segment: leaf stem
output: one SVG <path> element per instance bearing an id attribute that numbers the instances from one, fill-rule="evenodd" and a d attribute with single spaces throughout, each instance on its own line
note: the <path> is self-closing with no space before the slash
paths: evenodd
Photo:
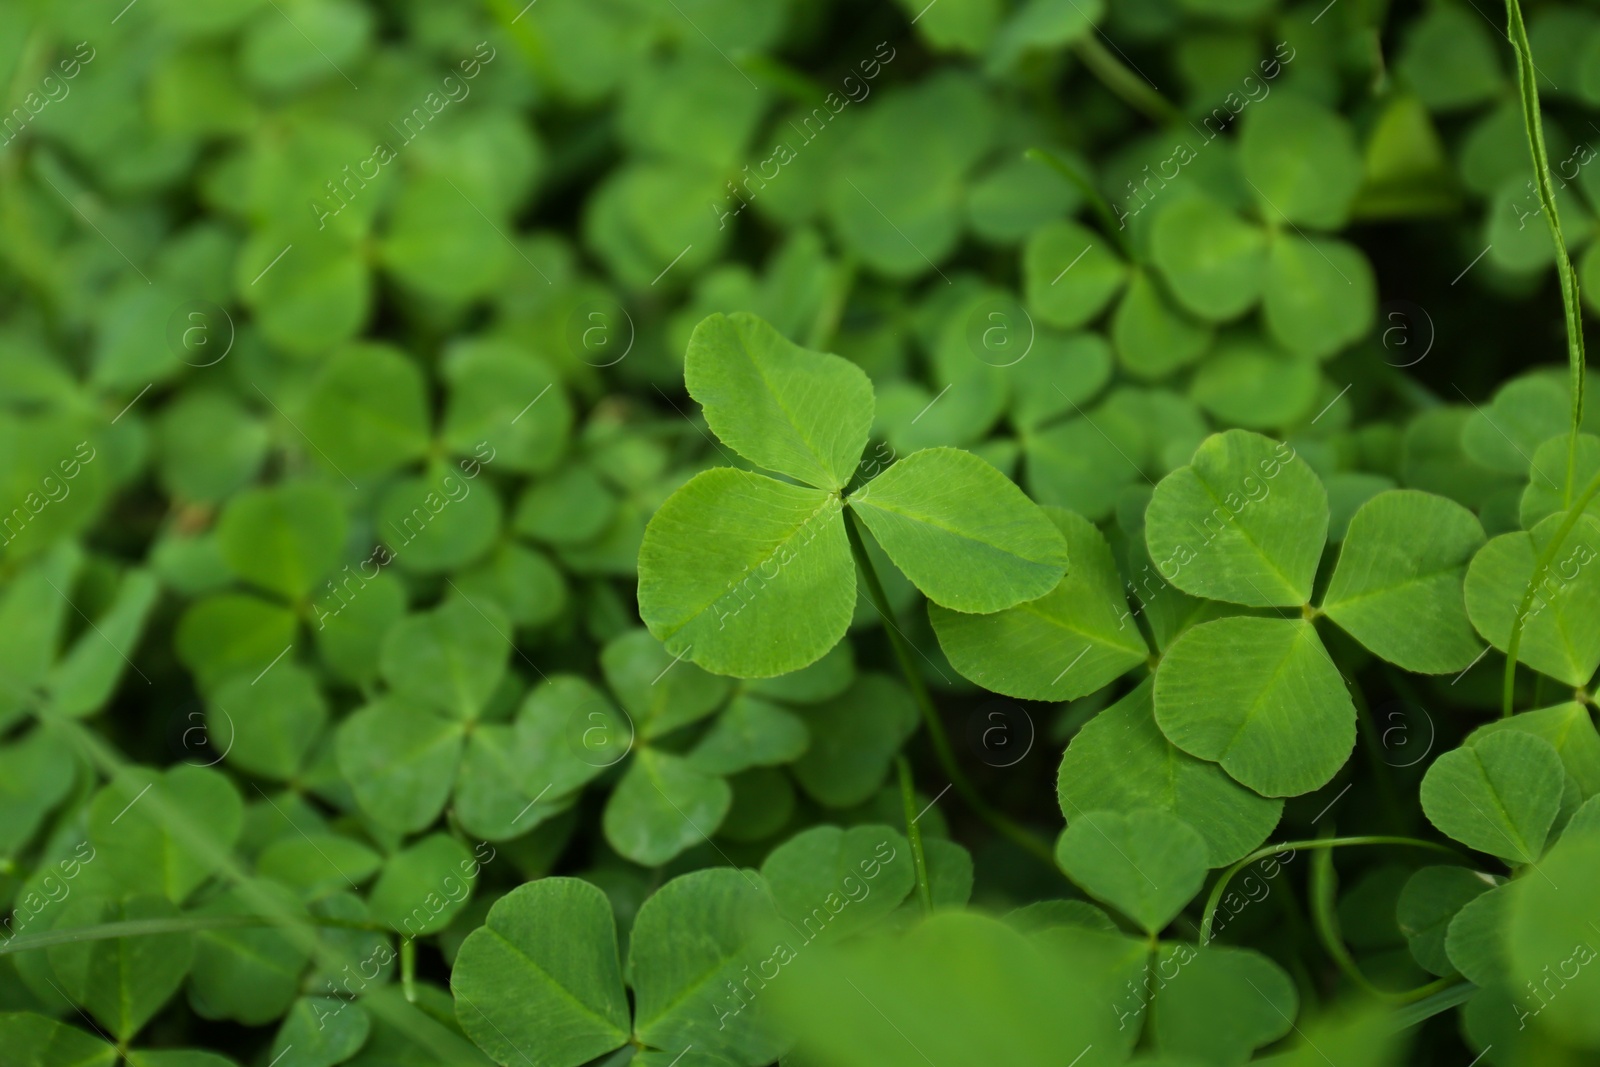
<path id="1" fill-rule="evenodd" d="M 290 926 L 299 925 L 329 927 L 388 933 L 388 928 L 374 924 L 311 916 L 290 923 L 258 915 L 200 915 L 188 914 L 169 918 L 130 920 L 61 929 L 52 929 L 33 934 L 20 934 L 0 943 L 0 956 L 66 944 L 131 937 L 196 932 L 207 930 L 269 926 Z"/>
<path id="2" fill-rule="evenodd" d="M 1034 147 L 1024 151 L 1024 158 L 1030 161 L 1040 163 L 1055 171 L 1082 194 L 1100 220 L 1107 234 L 1118 246 L 1129 261 L 1137 261 L 1137 255 L 1126 235 L 1125 226 L 1119 223 L 1112 213 L 1109 203 L 1090 179 L 1077 168 L 1057 155 L 1045 149 Z"/>
<path id="3" fill-rule="evenodd" d="M 1112 54 L 1090 33 L 1072 45 L 1072 51 L 1097 80 L 1126 104 L 1157 122 L 1185 123 L 1186 119 L 1182 111 L 1164 98 L 1149 82 Z"/>
<path id="4" fill-rule="evenodd" d="M 416 952 L 414 939 L 408 937 L 401 939 L 400 948 L 400 964 L 403 994 L 408 1003 L 416 1003 L 415 973 L 416 961 Z"/>
<path id="5" fill-rule="evenodd" d="M 1286 852 L 1292 852 L 1301 849 L 1324 849 L 1356 845 L 1401 845 L 1443 852 L 1454 856 L 1459 854 L 1453 848 L 1434 842 L 1409 837 L 1385 835 L 1365 835 L 1348 837 L 1335 837 L 1279 843 L 1256 850 L 1228 868 L 1214 886 L 1206 902 L 1199 940 L 1202 948 L 1210 943 L 1217 909 L 1229 883 L 1240 871 L 1256 861 Z"/>
<path id="6" fill-rule="evenodd" d="M 1313 926 L 1324 949 L 1343 973 L 1359 988 L 1375 998 L 1396 1003 L 1405 1003 L 1424 998 L 1450 984 L 1454 979 L 1440 979 L 1408 991 L 1396 992 L 1385 990 L 1372 983 L 1360 969 L 1343 941 L 1335 909 L 1336 885 L 1331 849 L 1322 849 L 1312 857 L 1311 896 Z"/>
<path id="7" fill-rule="evenodd" d="M 1566 247 L 1558 215 L 1542 127 L 1542 120 L 1531 50 L 1519 0 L 1506 0 L 1508 23 L 1507 34 L 1516 55 L 1519 95 L 1538 195 L 1554 245 L 1565 316 L 1572 394 L 1572 435 L 1569 444 L 1564 500 L 1570 505 L 1576 468 L 1577 436 L 1581 429 L 1584 395 L 1585 355 L 1577 276 Z"/>
<path id="8" fill-rule="evenodd" d="M 890 642 L 922 717 L 937 758 L 957 791 L 974 811 L 1000 834 L 1039 858 L 1053 870 L 1059 871 L 1050 846 L 991 807 L 972 785 L 959 765 L 927 688 L 911 656 L 910 646 L 894 621 L 891 609 L 859 530 L 860 519 L 850 510 L 846 530 L 853 554 L 862 572 L 870 598 L 883 619 Z"/>
<path id="9" fill-rule="evenodd" d="M 901 790 L 907 837 L 910 844 L 916 877 L 916 888 L 924 916 L 932 911 L 931 891 L 920 829 L 917 824 L 917 815 L 915 811 L 915 797 L 912 776 L 909 763 L 903 754 L 898 754 L 895 761 Z"/>

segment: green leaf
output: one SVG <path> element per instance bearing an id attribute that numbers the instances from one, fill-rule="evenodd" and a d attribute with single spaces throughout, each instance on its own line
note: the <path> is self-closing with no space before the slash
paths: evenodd
<path id="1" fill-rule="evenodd" d="M 1262 231 L 1207 196 L 1184 197 L 1158 214 L 1151 232 L 1151 253 L 1179 304 L 1193 315 L 1212 321 L 1227 321 L 1245 313 L 1259 301 L 1267 257 L 1266 238 Z"/>
<path id="2" fill-rule="evenodd" d="M 494 603 L 476 603 L 463 596 L 451 598 L 433 611 L 408 616 L 391 627 L 382 645 L 379 668 L 394 694 L 416 704 L 428 706 L 466 722 L 476 719 L 506 673 L 509 623 Z"/>
<path id="3" fill-rule="evenodd" d="M 1507 921 L 1513 894 L 1513 883 L 1505 883 L 1482 893 L 1462 907 L 1450 921 L 1446 931 L 1445 946 L 1448 961 L 1468 980 L 1485 987 L 1501 985 L 1509 978 L 1508 940 Z"/>
<path id="4" fill-rule="evenodd" d="M 1168 739 L 1191 755 L 1217 762 L 1236 780 L 1265 796 L 1296 796 L 1324 786 L 1344 764 L 1355 741 L 1355 709 L 1338 671 L 1309 621 L 1232 616 L 1200 624 L 1180 636 L 1167 652 L 1154 680 L 1155 718 Z"/>
<path id="5" fill-rule="evenodd" d="M 1519 515 L 1523 529 L 1531 529 L 1548 516 L 1567 509 L 1569 502 L 1565 489 L 1565 475 L 1570 439 L 1569 435 L 1563 434 L 1545 441 L 1533 451 L 1528 471 L 1530 478 L 1519 505 Z M 1579 435 L 1574 472 L 1574 493 L 1600 473 L 1600 437 L 1586 433 Z M 1600 504 L 1592 500 L 1585 510 L 1591 513 L 1600 512 Z"/>
<path id="6" fill-rule="evenodd" d="M 297 629 L 296 616 L 289 610 L 251 595 L 223 594 L 207 597 L 192 604 L 179 620 L 174 637 L 175 651 L 180 661 L 198 676 L 202 687 L 213 686 L 223 679 L 240 672 L 249 672 L 252 678 L 271 665 L 292 643 Z"/>
<path id="7" fill-rule="evenodd" d="M 394 561 L 403 569 L 424 574 L 456 570 L 481 558 L 494 545 L 502 520 L 502 505 L 492 486 L 474 480 L 441 462 L 430 467 L 425 475 L 394 481 L 383 495 L 378 508 L 378 527 Z M 476 461 L 462 460 L 463 467 Z"/>
<path id="8" fill-rule="evenodd" d="M 745 313 L 710 316 L 696 327 L 685 358 L 685 380 L 690 394 L 702 405 L 708 426 L 722 440 L 751 462 L 823 489 L 839 491 L 849 482 L 867 442 L 873 415 L 872 384 L 860 369 L 841 357 L 808 351 L 788 341 L 762 319 Z"/>
<path id="9" fill-rule="evenodd" d="M 1207 865 L 1207 844 L 1190 825 L 1172 814 L 1156 809 L 1136 809 L 1128 813 L 1097 811 L 1074 815 L 1056 845 L 1057 860 L 1070 877 L 1094 897 L 1137 921 L 1152 937 L 1168 925 L 1203 886 Z"/>
<path id="10" fill-rule="evenodd" d="M 239 769 L 268 778 L 286 781 L 297 776 L 328 721 L 327 702 L 312 675 L 291 663 L 282 663 L 257 679 L 244 675 L 235 676 L 212 692 L 202 730 L 193 729 L 199 723 L 191 721 L 183 739 L 208 758 L 210 749 Z"/>
<path id="11" fill-rule="evenodd" d="M 1128 269 L 1103 238 L 1080 224 L 1071 221 L 1050 222 L 1033 233 L 1023 250 L 1023 275 L 1027 306 L 1042 324 L 1065 329 L 1076 329 L 1092 321 L 1107 307 L 1126 282 Z"/>
<path id="12" fill-rule="evenodd" d="M 199 931 L 196 935 L 196 956 L 189 983 L 189 1000 L 196 1013 L 205 1019 L 229 1019 L 251 1026 L 265 1025 L 285 1013 L 301 990 L 302 975 L 311 958 L 311 946 L 301 931 L 271 926 L 244 926 Z M 257 881 L 233 886 L 198 910 L 203 915 L 254 916 L 264 912 L 299 919 L 302 910 L 293 892 L 272 882 Z"/>
<path id="13" fill-rule="evenodd" d="M 1244 430 L 1232 430 L 1206 438 L 1188 466 L 1179 468 L 1160 480 L 1146 514 L 1146 537 L 1152 558 L 1164 578 L 1192 595 L 1254 606 L 1300 607 L 1309 601 L 1328 526 L 1327 494 L 1317 476 L 1292 447 Z"/>
<path id="14" fill-rule="evenodd" d="M 62 944 L 48 948 L 49 963 L 66 995 L 89 1010 L 121 1043 L 128 1043 L 180 988 L 194 958 L 194 944 L 189 933 L 164 934 Z M 177 908 L 164 897 L 133 897 L 118 901 L 105 901 L 90 897 L 73 898 L 56 921 L 63 928 L 124 921 L 170 919 L 178 914 Z"/>
<path id="15" fill-rule="evenodd" d="M 881 674 L 865 673 L 840 697 L 803 710 L 811 738 L 810 748 L 792 766 L 793 775 L 808 795 L 827 807 L 844 808 L 863 803 L 880 789 L 895 754 L 918 725 L 918 713 L 909 693 L 897 682 Z"/>
<path id="16" fill-rule="evenodd" d="M 351 838 L 331 833 L 292 833 L 270 844 L 256 856 L 255 869 L 258 874 L 304 892 L 309 896 L 319 896 L 331 890 L 353 889 L 376 873 L 382 865 L 382 859 L 377 853 Z"/>
<path id="17" fill-rule="evenodd" d="M 844 1067 L 927 1067 L 929 1056 L 937 1064 L 1066 1064 L 1092 1046 L 1079 1065 L 1124 1063 L 1130 1056 L 1140 1028 L 1118 1019 L 1117 1006 L 1136 997 L 1127 987 L 1144 982 L 1150 951 L 1142 941 L 1104 932 L 1060 927 L 1025 936 L 994 918 L 971 912 L 939 912 L 901 937 L 866 938 L 828 953 L 805 953 L 769 991 L 803 1032 L 796 1058 Z"/>
<path id="18" fill-rule="evenodd" d="M 641 748 L 611 795 L 602 818 L 606 841 L 621 855 L 644 866 L 659 866 L 691 847 L 710 839 L 728 812 L 733 797 L 724 779 L 701 772 L 688 759 L 648 748 Z"/>
<path id="19" fill-rule="evenodd" d="M 408 938 L 415 938 L 445 929 L 466 903 L 472 892 L 477 865 L 465 846 L 447 834 L 434 832 L 387 859 L 369 897 L 373 918 Z"/>
<path id="20" fill-rule="evenodd" d="M 515 721 L 516 743 L 524 787 L 537 794 L 548 788 L 553 797 L 562 797 L 622 760 L 631 750 L 637 733 L 630 719 L 586 679 L 575 675 L 555 674 L 535 685 L 524 701 Z"/>
<path id="21" fill-rule="evenodd" d="M 1600 875 L 1600 835 L 1592 829 L 1562 836 L 1536 870 L 1494 895 L 1506 897 L 1500 930 L 1507 968 L 1505 987 L 1515 990 L 1530 1014 L 1537 1014 L 1540 1028 L 1565 1042 L 1593 1050 L 1600 1045 L 1600 969 L 1592 966 L 1596 956 L 1594 925 L 1600 918 L 1595 895 L 1584 890 Z"/>
<path id="22" fill-rule="evenodd" d="M 573 420 L 572 406 L 554 371 L 541 360 L 504 341 L 471 341 L 454 345 L 442 361 L 442 371 L 449 384 L 449 397 L 440 432 L 441 439 L 460 456 L 491 454 L 496 462 L 514 471 L 537 473 L 552 469 L 565 448 Z"/>
<path id="23" fill-rule="evenodd" d="M 815 826 L 794 836 L 770 852 L 761 869 L 780 917 L 809 942 L 813 939 L 836 940 L 860 931 L 889 915 L 908 897 L 915 885 L 916 877 L 908 843 L 899 833 L 887 826 L 868 824 L 843 830 L 832 826 Z"/>
<path id="24" fill-rule="evenodd" d="M 1056 787 L 1062 812 L 1070 821 L 1089 809 L 1127 813 L 1144 808 L 1160 809 L 1183 819 L 1202 835 L 1208 850 L 1207 867 L 1219 868 L 1237 861 L 1259 846 L 1277 824 L 1283 810 L 1283 801 L 1262 797 L 1238 784 L 1215 764 L 1188 755 L 1164 737 L 1154 719 L 1153 683 L 1148 680 L 1084 725 L 1063 754 Z"/>
<path id="25" fill-rule="evenodd" d="M 1067 564 L 1067 544 L 1045 515 L 1005 476 L 973 454 L 950 448 L 927 449 L 901 460 L 850 497 L 849 502 L 895 565 L 933 602 L 960 612 L 995 612 L 1047 594 L 1061 579 Z"/>
<path id="26" fill-rule="evenodd" d="M 729 704 L 689 755 L 690 762 L 698 769 L 709 773 L 723 775 L 735 774 L 755 766 L 774 766 L 790 763 L 802 756 L 810 744 L 810 735 L 804 721 L 797 715 L 765 700 L 741 693 Z"/>
<path id="27" fill-rule="evenodd" d="M 291 483 L 271 488 L 248 491 L 233 497 L 223 512 L 217 530 L 219 548 L 230 569 L 243 580 L 292 601 L 306 596 L 336 564 L 346 536 L 345 513 L 337 496 L 329 488 L 313 483 Z"/>
<path id="28" fill-rule="evenodd" d="M 1069 571 L 1054 590 L 1041 597 L 992 614 L 964 614 L 929 603 L 929 615 L 942 648 L 957 672 L 987 689 L 1025 699 L 1068 700 L 1094 692 L 1144 661 L 1150 653 L 1126 604 L 1122 582 L 1103 536 L 1089 521 L 1069 511 L 1047 507 L 1046 514 L 1060 530 L 1068 545 Z"/>
<path id="29" fill-rule="evenodd" d="M 844 636 L 856 602 L 854 575 L 838 496 L 729 468 L 703 471 L 672 495 L 649 521 L 639 553 L 639 612 L 650 631 L 673 655 L 683 654 L 710 672 L 745 677 L 770 677 L 796 670 L 818 660 Z"/>
<path id="30" fill-rule="evenodd" d="M 1572 686 L 1585 686 L 1600 665 L 1600 568 L 1590 565 L 1600 551 L 1600 519 L 1585 513 L 1578 520 L 1551 557 L 1550 565 L 1536 588 L 1525 617 L 1519 650 L 1519 662 Z M 1468 614 L 1479 633 L 1496 648 L 1507 652 L 1512 627 L 1535 571 L 1536 557 L 1546 550 L 1566 516 L 1557 513 L 1540 522 L 1532 531 L 1502 534 L 1490 540 L 1475 556 L 1469 566 L 1464 591 Z"/>
<path id="31" fill-rule="evenodd" d="M 1239 143 L 1239 162 L 1243 175 L 1259 202 L 1262 217 L 1274 225 L 1280 221 L 1323 229 L 1342 227 L 1362 178 L 1361 161 L 1350 126 L 1343 117 L 1306 98 L 1282 92 L 1251 107 L 1244 120 Z"/>
<path id="32" fill-rule="evenodd" d="M 1360 249 L 1340 241 L 1279 233 L 1272 241 L 1263 289 L 1264 320 L 1270 334 L 1285 348 L 1297 355 L 1325 359 L 1368 333 L 1374 323 L 1376 284 L 1369 264 Z"/>
<path id="33" fill-rule="evenodd" d="M 72 790 L 77 777 L 71 748 L 58 734 L 43 728 L 35 728 L 23 736 L 0 746 L 0 852 L 14 856 L 28 843 L 45 818 Z"/>
<path id="34" fill-rule="evenodd" d="M 645 630 L 632 629 L 611 640 L 600 651 L 600 665 L 608 685 L 631 718 L 642 739 L 651 740 L 707 716 L 724 703 L 732 687 L 728 679 L 709 674 L 692 663 L 682 663 Z"/>
<path id="35" fill-rule="evenodd" d="M 1396 922 L 1407 941 L 1411 956 L 1428 972 L 1442 977 L 1456 974 L 1445 949 L 1446 932 L 1457 913 L 1468 903 L 1493 887 L 1492 881 L 1469 868 L 1457 866 L 1430 866 L 1416 870 L 1407 881 L 1397 902 Z"/>
<path id="36" fill-rule="evenodd" d="M 547 878 L 519 886 L 500 898 L 490 909 L 485 924 L 469 934 L 458 951 L 450 979 L 458 1018 L 464 1031 L 500 1065 L 531 1064 L 535 1067 L 574 1067 L 623 1045 L 629 1035 L 629 1015 L 617 950 L 616 930 L 609 902 L 596 886 L 575 878 Z"/>
<path id="37" fill-rule="evenodd" d="M 117 587 L 115 601 L 51 668 L 46 684 L 50 692 L 50 708 L 57 714 L 77 717 L 99 711 L 111 698 L 131 664 L 125 655 L 131 656 L 143 637 L 146 622 L 158 601 L 161 590 L 156 578 L 147 571 L 136 569 L 127 572 Z"/>
<path id="38" fill-rule="evenodd" d="M 91 800 L 88 813 L 89 836 L 121 892 L 159 894 L 176 903 L 182 903 L 224 863 L 243 826 L 243 806 L 238 793 L 228 778 L 216 771 L 185 764 L 160 773 L 144 767 L 127 768 Z"/>
<path id="39" fill-rule="evenodd" d="M 1557 751 L 1540 737 L 1518 731 L 1499 731 L 1440 756 L 1430 767 L 1421 785 L 1421 803 L 1430 821 L 1444 833 L 1470 847 L 1521 865 L 1538 860 L 1560 806 L 1565 773 Z"/>
<path id="40" fill-rule="evenodd" d="M 1255 1049 L 1284 1037 L 1293 1029 L 1300 1001 L 1293 982 L 1280 966 L 1265 955 L 1246 949 L 1209 945 L 1198 949 L 1186 944 L 1163 944 L 1154 967 L 1161 983 L 1153 996 L 1150 1025 L 1156 1049 L 1176 1062 L 1215 1063 L 1244 1063 Z"/>
<path id="41" fill-rule="evenodd" d="M 366 1011 L 337 998 L 324 996 L 307 996 L 297 999 L 279 1027 L 269 1052 L 270 1056 L 284 1056 L 290 1049 L 299 1048 L 297 1067 L 334 1067 L 355 1055 L 367 1041 L 371 1026 L 370 1017 Z"/>
<path id="42" fill-rule="evenodd" d="M 384 698 L 360 708 L 342 723 L 336 735 L 338 767 L 364 811 L 375 820 L 398 831 L 415 832 L 428 827 L 443 809 L 454 780 L 463 742 L 463 724 L 439 714 L 392 698 Z"/>
<path id="43" fill-rule="evenodd" d="M 1600 735 L 1586 705 L 1576 702 L 1568 702 L 1550 707 L 1523 712 L 1484 724 L 1468 735 L 1467 744 L 1474 744 L 1482 737 L 1495 732 L 1510 730 L 1525 732 L 1544 739 L 1557 751 L 1567 772 L 1576 783 L 1581 799 L 1586 800 L 1600 792 Z"/>
<path id="44" fill-rule="evenodd" d="M 738 999 L 729 993 L 727 982 L 745 982 L 747 973 L 762 972 L 773 957 L 773 903 L 760 879 L 750 872 L 725 867 L 694 872 L 667 883 L 640 907 L 631 935 L 628 967 L 635 993 L 635 1036 L 648 1045 L 667 1050 L 694 1046 L 713 1061 L 752 1065 L 772 1062 L 789 1044 L 770 1019 L 770 998 Z M 786 953 L 792 959 L 797 944 Z"/>
<path id="45" fill-rule="evenodd" d="M 1462 589 L 1469 561 L 1486 541 L 1478 517 L 1451 500 L 1412 490 L 1393 490 L 1372 496 L 1353 516 L 1320 609 L 1372 652 L 1411 672 L 1439 674 L 1465 670 L 1482 652 L 1468 617 Z M 1418 538 L 1418 530 L 1428 530 L 1428 537 Z"/>
<path id="46" fill-rule="evenodd" d="M 1307 357 L 1293 355 L 1267 343 L 1242 338 L 1223 342 L 1201 363 L 1190 386 L 1190 394 L 1201 407 L 1223 423 L 1247 429 L 1268 430 L 1294 425 L 1312 412 L 1323 379 L 1317 364 Z"/>
<path id="47" fill-rule="evenodd" d="M 121 1056 L 116 1048 L 67 1025 L 31 1012 L 0 1012 L 0 1040 L 20 1067 L 115 1067 Z"/>
<path id="48" fill-rule="evenodd" d="M 1212 345 L 1213 334 L 1210 328 L 1171 306 L 1151 274 L 1141 268 L 1133 273 L 1127 293 L 1114 314 L 1111 334 L 1118 358 L 1129 373 L 1143 380 L 1161 379 L 1201 358 Z"/>
<path id="49" fill-rule="evenodd" d="M 323 364 L 306 402 L 302 424 L 314 457 L 328 466 L 332 473 L 354 478 L 379 475 L 401 467 L 424 455 L 429 439 L 428 404 L 424 380 L 414 365 L 395 349 L 383 345 L 362 343 L 343 347 Z"/>

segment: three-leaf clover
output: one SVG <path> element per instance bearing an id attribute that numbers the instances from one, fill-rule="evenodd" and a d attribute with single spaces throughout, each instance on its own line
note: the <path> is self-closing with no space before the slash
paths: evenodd
<path id="1" fill-rule="evenodd" d="M 716 436 L 750 462 L 805 484 L 723 466 L 700 473 L 673 494 L 650 521 L 640 550 L 639 614 L 672 654 L 686 656 L 713 673 L 765 678 L 799 669 L 819 659 L 845 635 L 856 605 L 855 573 L 844 511 L 848 507 L 890 558 L 932 602 L 958 612 L 995 612 L 1044 595 L 1059 582 L 1067 565 L 1067 545 L 1056 527 L 1001 472 L 970 453 L 948 448 L 927 449 L 900 460 L 865 485 L 849 489 L 872 427 L 874 391 L 865 374 L 846 359 L 801 349 L 753 315 L 710 316 L 697 327 L 686 356 L 685 379 Z"/>
<path id="2" fill-rule="evenodd" d="M 1154 682 L 1155 717 L 1167 739 L 1191 755 L 1219 763 L 1233 778 L 1267 797 L 1296 795 L 1323 786 L 1344 763 L 1355 738 L 1355 711 L 1343 679 L 1313 627 L 1312 617 L 1324 614 L 1374 653 L 1410 671 L 1442 673 L 1464 669 L 1480 654 L 1461 592 L 1468 562 L 1485 540 L 1477 517 L 1449 500 L 1412 490 L 1380 492 L 1356 510 L 1319 608 L 1312 608 L 1313 586 L 1330 518 L 1327 494 L 1316 473 L 1290 448 L 1248 431 L 1234 430 L 1206 439 L 1188 466 L 1176 470 L 1157 486 L 1146 512 L 1146 543 L 1163 578 L 1191 595 L 1257 608 L 1299 610 L 1301 618 L 1236 615 L 1201 623 L 1184 632 L 1165 653 Z"/>

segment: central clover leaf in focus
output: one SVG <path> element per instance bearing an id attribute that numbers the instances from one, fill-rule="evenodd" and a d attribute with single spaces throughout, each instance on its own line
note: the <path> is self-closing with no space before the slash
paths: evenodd
<path id="1" fill-rule="evenodd" d="M 751 314 L 711 315 L 697 326 L 688 346 L 684 377 L 713 434 L 749 462 L 785 479 L 731 467 L 712 468 L 693 477 L 663 504 L 646 529 L 640 552 L 639 612 L 651 632 L 672 651 L 717 674 L 766 678 L 800 669 L 818 660 L 844 636 L 855 610 L 856 594 L 851 540 L 861 529 L 847 529 L 845 510 L 850 509 L 895 565 L 935 604 L 962 613 L 994 613 L 1040 597 L 1054 589 L 1067 570 L 1068 546 L 1057 526 L 1000 471 L 970 452 L 942 447 L 913 452 L 863 485 L 852 482 L 872 430 L 875 394 L 866 373 L 844 358 L 803 349 Z"/>

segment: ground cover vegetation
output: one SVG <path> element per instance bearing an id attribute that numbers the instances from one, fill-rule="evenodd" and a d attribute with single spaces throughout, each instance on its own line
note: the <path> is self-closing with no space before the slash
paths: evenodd
<path id="1" fill-rule="evenodd" d="M 0 12 L 0 1067 L 622 1067 L 1579 1065 L 1600 1059 L 1600 733 L 1600 438 L 1583 333 L 1600 308 L 1600 13 L 1586 3 L 1221 0 L 214 0 L 15 0 Z"/>

